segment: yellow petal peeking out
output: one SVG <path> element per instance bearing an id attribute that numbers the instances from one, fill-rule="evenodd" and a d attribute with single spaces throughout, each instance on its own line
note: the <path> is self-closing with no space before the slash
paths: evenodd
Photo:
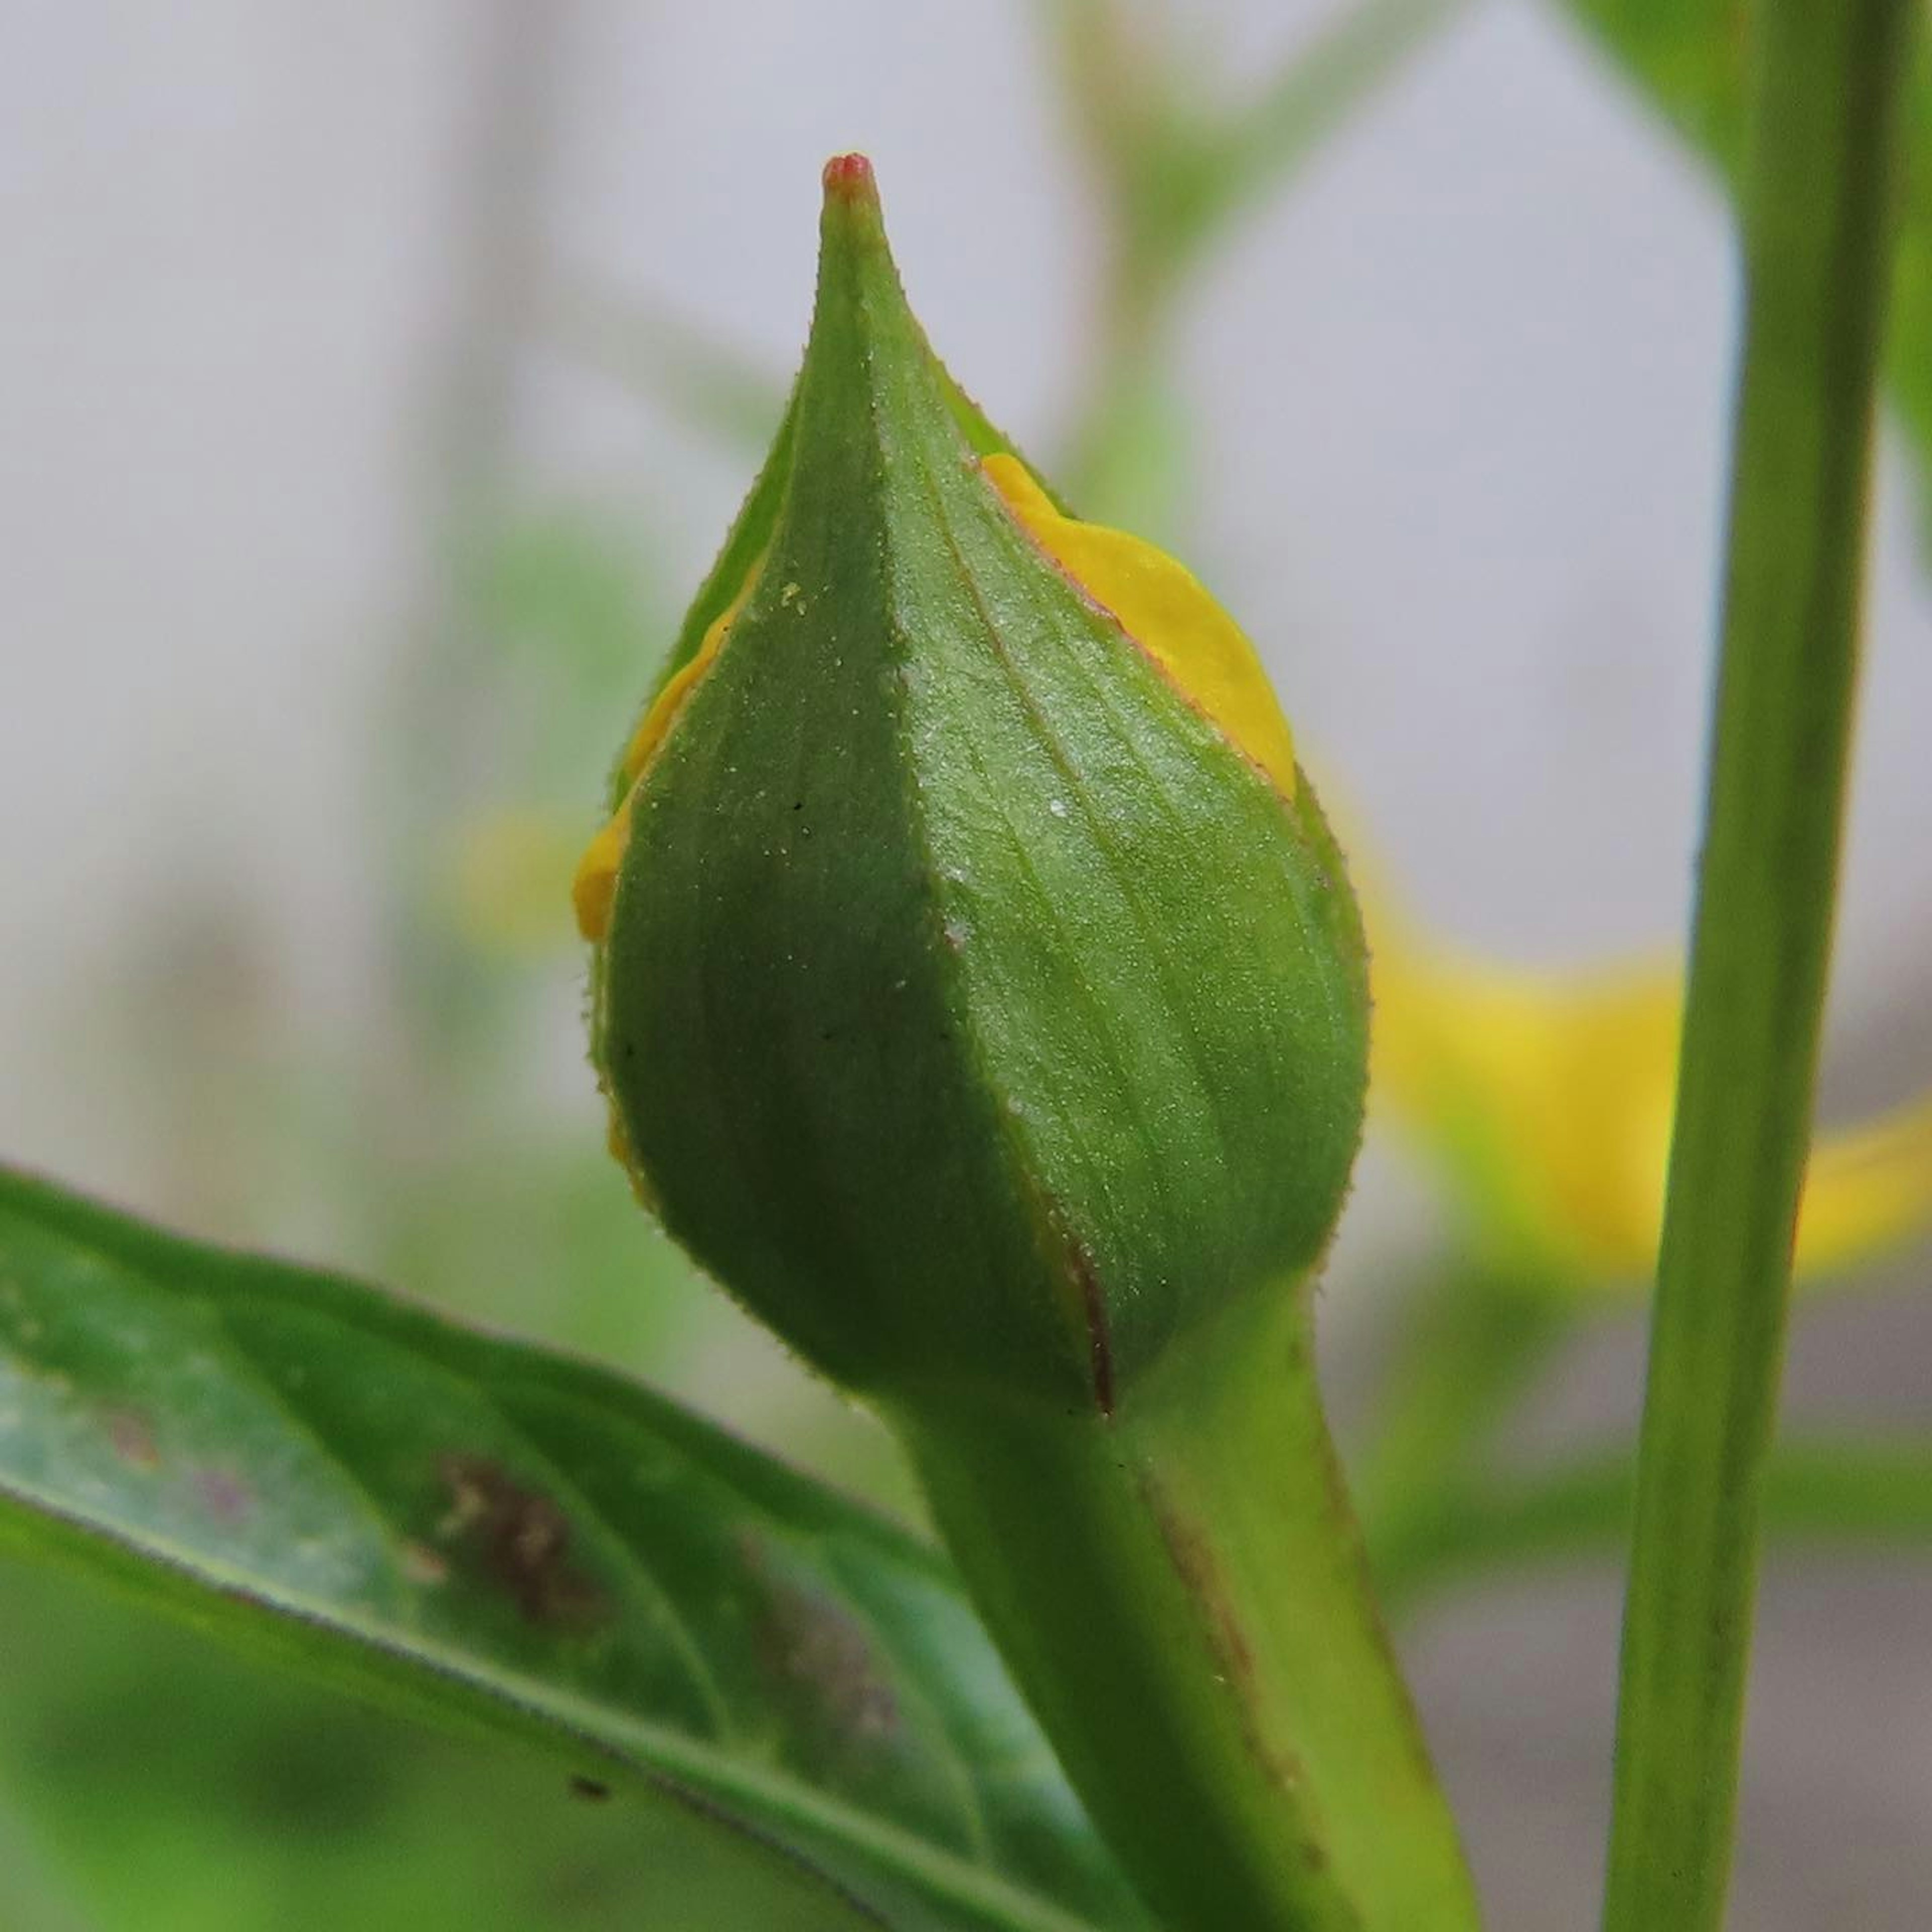
<path id="1" fill-rule="evenodd" d="M 764 559 L 754 562 L 736 596 L 708 627 L 697 651 L 664 685 L 641 721 L 626 748 L 621 767 L 626 793 L 614 814 L 590 842 L 578 863 L 571 889 L 579 931 L 585 940 L 596 944 L 606 935 L 617 878 L 628 836 L 634 790 L 695 686 L 717 657 L 731 626 L 758 580 Z"/>
<path id="2" fill-rule="evenodd" d="M 1659 965 L 1565 982 L 1408 944 L 1378 921 L 1371 925 L 1372 1102 L 1426 1143 L 1487 1238 L 1514 1261 L 1569 1274 L 1647 1276 L 1653 1259 L 1668 1148 L 1678 1023 L 1678 991 L 1674 973 Z"/>
<path id="3" fill-rule="evenodd" d="M 1426 944 L 1387 917 L 1372 920 L 1372 1100 L 1440 1158 L 1483 1232 L 1512 1262 L 1577 1279 L 1641 1283 L 1652 1274 L 1660 1226 L 1681 1022 L 1680 975 L 1666 962 L 1564 977 L 1509 970 Z M 1838 1271 L 1900 1246 L 1932 1225 L 1932 1096 L 1856 1129 L 1822 1134 L 1814 1146 L 1801 1210 L 1795 1264 L 1800 1276 Z"/>
<path id="4" fill-rule="evenodd" d="M 1246 635 L 1185 567 L 1138 537 L 1062 514 L 1020 461 L 1007 454 L 984 458 L 982 466 L 1015 517 L 1046 554 L 1149 653 L 1184 695 L 1269 777 L 1285 799 L 1294 795 L 1296 766 L 1291 731 L 1257 656 Z"/>
<path id="5" fill-rule="evenodd" d="M 1857 1128 L 1826 1133 L 1814 1142 L 1799 1219 L 1795 1262 L 1800 1274 L 1833 1272 L 1908 1241 L 1932 1224 L 1932 1097 L 1921 1097 Z"/>
<path id="6" fill-rule="evenodd" d="M 628 793 L 612 817 L 591 840 L 579 860 L 572 884 L 572 897 L 580 934 L 592 944 L 601 942 L 608 931 L 616 884 L 629 831 L 631 802 Z"/>

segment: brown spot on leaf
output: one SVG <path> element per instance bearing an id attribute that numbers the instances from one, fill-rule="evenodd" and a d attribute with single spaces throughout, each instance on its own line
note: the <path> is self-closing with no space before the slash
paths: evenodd
<path id="1" fill-rule="evenodd" d="M 747 1568 L 758 1580 L 764 1603 L 753 1630 L 758 1660 L 776 1688 L 802 1693 L 809 1700 L 814 1727 L 842 1742 L 876 1742 L 890 1738 L 898 1731 L 901 1717 L 894 1688 L 881 1671 L 870 1635 L 850 1610 L 832 1598 L 771 1574 L 761 1550 L 750 1538 L 743 1538 L 740 1544 Z"/>
<path id="2" fill-rule="evenodd" d="M 568 1788 L 572 1796 L 587 1802 L 603 1802 L 610 1797 L 610 1788 L 607 1784 L 586 1775 L 577 1774 L 570 1778 Z"/>
<path id="3" fill-rule="evenodd" d="M 398 1564 L 405 1576 L 412 1582 L 426 1586 L 439 1585 L 448 1580 L 448 1564 L 441 1554 L 425 1544 L 415 1540 L 405 1540 L 398 1550 Z"/>
<path id="4" fill-rule="evenodd" d="M 454 1450 L 439 1457 L 436 1472 L 448 1496 L 448 1509 L 436 1530 L 439 1540 L 459 1544 L 476 1559 L 486 1577 L 511 1598 L 526 1622 L 566 1630 L 584 1630 L 607 1620 L 610 1612 L 604 1592 L 569 1561 L 572 1527 L 561 1507 L 543 1492 L 519 1484 L 495 1458 Z"/>
<path id="5" fill-rule="evenodd" d="M 249 1485 L 232 1471 L 212 1465 L 198 1471 L 194 1478 L 195 1490 L 209 1514 L 224 1525 L 233 1526 L 245 1520 L 252 1512 L 255 1498 Z"/>
<path id="6" fill-rule="evenodd" d="M 131 1407 L 118 1406 L 106 1412 L 106 1423 L 110 1443 L 116 1457 L 128 1466 L 146 1472 L 159 1468 L 161 1459 L 151 1421 L 143 1412 Z"/>

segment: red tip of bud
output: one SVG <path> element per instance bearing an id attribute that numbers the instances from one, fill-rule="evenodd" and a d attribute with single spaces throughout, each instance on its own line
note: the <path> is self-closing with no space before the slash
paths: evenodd
<path id="1" fill-rule="evenodd" d="M 869 160 L 862 154 L 850 153 L 832 157 L 825 165 L 823 178 L 826 194 L 848 202 L 869 201 L 876 199 L 876 184 Z"/>

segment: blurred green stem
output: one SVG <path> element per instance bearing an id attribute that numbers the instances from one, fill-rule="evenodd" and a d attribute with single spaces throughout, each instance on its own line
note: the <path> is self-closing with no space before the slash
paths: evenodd
<path id="1" fill-rule="evenodd" d="M 443 225 L 448 232 L 446 323 L 423 376 L 426 407 L 422 484 L 427 538 L 394 687 L 395 738 L 384 818 L 393 829 L 387 937 L 398 1010 L 368 1072 L 372 1114 L 394 1130 L 373 1137 L 378 1160 L 406 1167 L 418 1149 L 446 1147 L 468 1112 L 478 1058 L 490 1047 L 490 1006 L 472 947 L 453 940 L 442 912 L 452 807 L 467 807 L 470 776 L 453 752 L 478 691 L 484 556 L 500 528 L 511 467 L 516 365 L 542 260 L 543 197 L 560 126 L 569 5 L 550 0 L 487 0 L 467 36 L 463 141 L 454 172 L 456 204 Z"/>
<path id="2" fill-rule="evenodd" d="M 1796 1208 L 1808 1136 L 1850 734 L 1873 400 L 1884 303 L 1899 110 L 1913 0 L 1761 0 L 1754 17 L 1755 76 L 1744 201 L 1747 322 L 1735 441 L 1724 634 L 1676 1117 L 1651 1341 L 1624 1630 L 1605 1932 L 1711 1932 L 1720 1923 L 1728 1878 L 1765 1468 L 1774 1426 Z"/>
<path id="3" fill-rule="evenodd" d="M 1082 512 L 1160 533 L 1178 502 L 1168 454 L 1177 415 L 1167 404 L 1163 371 L 1174 312 L 1202 254 L 1226 237 L 1238 216 L 1292 178 L 1465 8 L 1468 0 L 1358 0 L 1319 29 L 1246 104 L 1208 112 L 1178 98 L 1172 74 L 1185 65 L 1175 47 L 1140 44 L 1120 0 L 1051 0 L 1066 87 L 1100 189 L 1106 235 L 1096 356 L 1058 474 Z M 1168 22 L 1168 38 L 1181 30 L 1178 16 Z"/>
<path id="4" fill-rule="evenodd" d="M 1171 453 L 1180 436 L 1179 412 L 1169 401 L 1166 368 L 1174 317 L 1199 257 L 1225 237 L 1240 215 L 1292 179 L 1444 28 L 1466 10 L 1471 0 L 1357 0 L 1296 50 L 1249 101 L 1224 111 L 1204 112 L 1175 98 L 1171 51 L 1138 46 L 1120 0 L 1044 0 L 1060 47 L 1064 84 L 1101 192 L 1103 264 L 1093 362 L 1057 474 L 1082 512 L 1156 535 L 1172 524 L 1182 496 Z M 580 274 L 565 278 L 544 318 L 546 331 L 567 352 L 596 366 L 730 448 L 763 449 L 783 399 L 770 374 L 661 302 L 625 295 Z"/>

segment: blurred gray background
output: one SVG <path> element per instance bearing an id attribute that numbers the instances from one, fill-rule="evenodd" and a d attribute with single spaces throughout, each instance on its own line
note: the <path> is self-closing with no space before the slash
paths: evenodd
<path id="1" fill-rule="evenodd" d="M 592 821 L 602 768 L 651 665 L 618 666 L 596 758 L 573 778 L 518 748 L 520 691 L 568 739 L 543 666 L 489 670 L 496 709 L 479 719 L 464 670 L 490 636 L 499 542 L 584 524 L 624 566 L 661 644 L 720 541 L 755 460 L 682 398 L 716 354 L 780 382 L 803 340 L 821 162 L 850 146 L 874 158 L 908 292 L 941 353 L 995 418 L 1040 452 L 1067 432 L 1094 356 L 1096 199 L 1034 7 L 891 0 L 675 6 L 643 0 L 10 2 L 0 13 L 0 1154 L 195 1228 L 370 1268 L 447 1300 L 464 1264 L 441 1235 L 399 1236 L 356 1160 L 373 1137 L 402 1190 L 426 1140 L 534 1134 L 595 1150 L 600 1127 L 576 1032 L 581 976 L 567 945 L 536 951 L 513 1000 L 462 988 L 491 1070 L 424 1064 L 408 911 L 460 874 L 478 824 L 536 794 Z M 1190 442 L 1173 534 L 1264 650 L 1308 760 L 1438 928 L 1524 963 L 1559 964 L 1672 945 L 1688 903 L 1737 293 L 1723 199 L 1553 9 L 1473 3 L 1202 269 L 1174 365 Z M 1735 1922 L 1741 1928 L 1916 1928 L 1932 1906 L 1932 1574 L 1923 1560 L 1778 1558 L 1764 1596 Z M 1617 1580 L 1605 1568 L 1445 1598 L 1405 1639 L 1498 1928 L 1572 1926 L 1593 1916 L 1613 1694 Z M 1888 1102 L 1932 1079 L 1932 604 L 1903 465 L 1888 446 L 1879 479 L 1863 730 L 1831 1028 L 1828 1108 Z M 512 1257 L 470 1305 L 614 1353 L 855 1480 L 877 1448 L 734 1325 L 697 1312 L 648 1334 L 590 1305 L 552 1324 Z M 1792 1398 L 1808 1414 L 1926 1420 L 1932 1273 L 1923 1256 L 1798 1326 Z M 1378 1150 L 1323 1304 L 1344 1404 L 1375 1330 L 1376 1286 L 1430 1243 L 1439 1211 L 1425 1177 Z M 1540 1394 L 1526 1441 L 1618 1430 L 1634 1414 L 1641 1342 L 1634 1316 L 1610 1322 Z M 1238 92 L 1324 17 L 1278 0 L 1200 0 L 1180 39 L 1206 92 Z M 63 1828 L 16 1792 L 21 1818 L 58 1856 Z"/>

